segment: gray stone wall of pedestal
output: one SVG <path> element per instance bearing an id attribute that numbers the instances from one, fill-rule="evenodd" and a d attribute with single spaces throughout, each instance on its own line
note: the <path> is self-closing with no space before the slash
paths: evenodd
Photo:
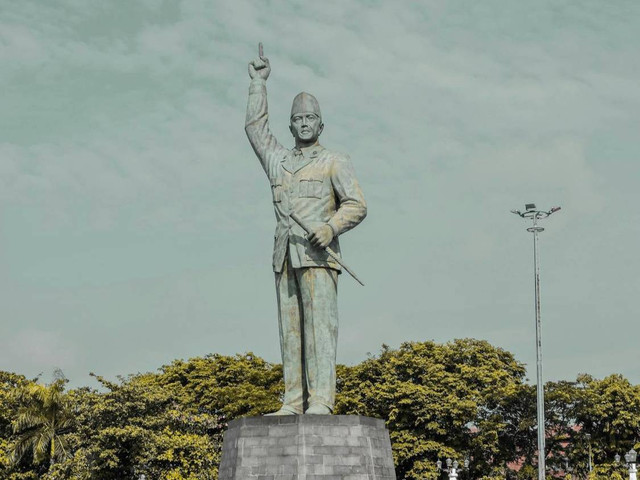
<path id="1" fill-rule="evenodd" d="M 218 480 L 396 480 L 389 436 L 383 420 L 360 416 L 322 415 L 292 415 L 243 418 L 231 421 L 224 436 L 221 466 L 220 464 Z"/>

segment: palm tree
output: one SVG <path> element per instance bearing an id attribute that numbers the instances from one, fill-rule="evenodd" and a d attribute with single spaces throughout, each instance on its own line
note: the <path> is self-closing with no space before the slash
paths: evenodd
<path id="1" fill-rule="evenodd" d="M 58 379 L 47 385 L 32 383 L 20 389 L 17 395 L 17 399 L 20 405 L 17 417 L 12 423 L 13 432 L 18 436 L 14 446 L 11 459 L 13 464 L 19 463 L 26 453 L 31 451 L 35 462 L 39 463 L 49 458 L 49 468 L 56 462 L 72 456 L 64 434 L 70 432 L 75 422 L 75 416 L 71 401 L 64 392 L 66 379 Z"/>

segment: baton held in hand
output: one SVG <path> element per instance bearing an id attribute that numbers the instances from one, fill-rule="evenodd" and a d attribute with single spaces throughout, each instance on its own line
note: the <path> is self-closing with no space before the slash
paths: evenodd
<path id="1" fill-rule="evenodd" d="M 364 284 L 356 275 L 342 260 L 331 248 L 327 246 L 324 249 L 331 258 L 332 258 L 340 265 L 360 284 L 364 287 Z M 312 232 L 310 228 L 307 227 L 297 215 L 296 213 L 291 213 L 291 217 L 300 227 L 304 229 L 307 234 L 311 234 Z"/>

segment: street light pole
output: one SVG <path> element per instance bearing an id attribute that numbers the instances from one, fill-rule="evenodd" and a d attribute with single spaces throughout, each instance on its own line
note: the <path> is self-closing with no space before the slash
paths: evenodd
<path id="1" fill-rule="evenodd" d="M 637 468 L 636 464 L 637 458 L 637 452 L 633 449 L 632 449 L 624 455 L 625 461 L 625 465 L 628 469 L 629 475 L 629 480 L 637 480 Z M 615 462 L 619 464 L 621 459 L 619 454 L 615 454 Z"/>
<path id="2" fill-rule="evenodd" d="M 538 240 L 538 233 L 544 230 L 537 225 L 537 215 L 532 216 L 533 226 L 526 230 L 533 233 L 534 253 L 534 267 L 535 301 L 536 333 L 536 354 L 537 402 L 538 446 L 539 480 L 545 480 L 545 422 L 544 399 L 543 369 L 542 358 L 541 331 L 540 298 L 540 278 L 539 263 Z"/>
<path id="3" fill-rule="evenodd" d="M 584 436 L 587 438 L 588 442 L 588 469 L 589 473 L 591 473 L 593 469 L 592 462 L 592 451 L 591 438 L 591 434 L 588 433 Z"/>
<path id="4" fill-rule="evenodd" d="M 533 233 L 534 263 L 535 305 L 536 337 L 536 367 L 537 389 L 537 426 L 538 448 L 538 480 L 545 480 L 545 423 L 544 400 L 544 390 L 542 364 L 541 326 L 540 305 L 540 280 L 539 263 L 538 240 L 538 233 L 544 231 L 543 227 L 537 225 L 538 220 L 546 218 L 560 209 L 560 207 L 554 207 L 548 211 L 537 210 L 535 204 L 526 204 L 524 213 L 514 209 L 511 212 L 518 215 L 523 218 L 531 219 L 533 223 L 531 227 L 527 228 L 527 231 Z"/>

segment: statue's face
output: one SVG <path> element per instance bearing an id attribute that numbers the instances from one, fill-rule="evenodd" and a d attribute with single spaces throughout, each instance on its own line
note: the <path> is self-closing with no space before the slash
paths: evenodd
<path id="1" fill-rule="evenodd" d="M 316 142 L 322 131 L 324 126 L 320 118 L 317 114 L 309 112 L 295 113 L 290 120 L 290 130 L 296 140 L 296 145 L 311 145 Z"/>

